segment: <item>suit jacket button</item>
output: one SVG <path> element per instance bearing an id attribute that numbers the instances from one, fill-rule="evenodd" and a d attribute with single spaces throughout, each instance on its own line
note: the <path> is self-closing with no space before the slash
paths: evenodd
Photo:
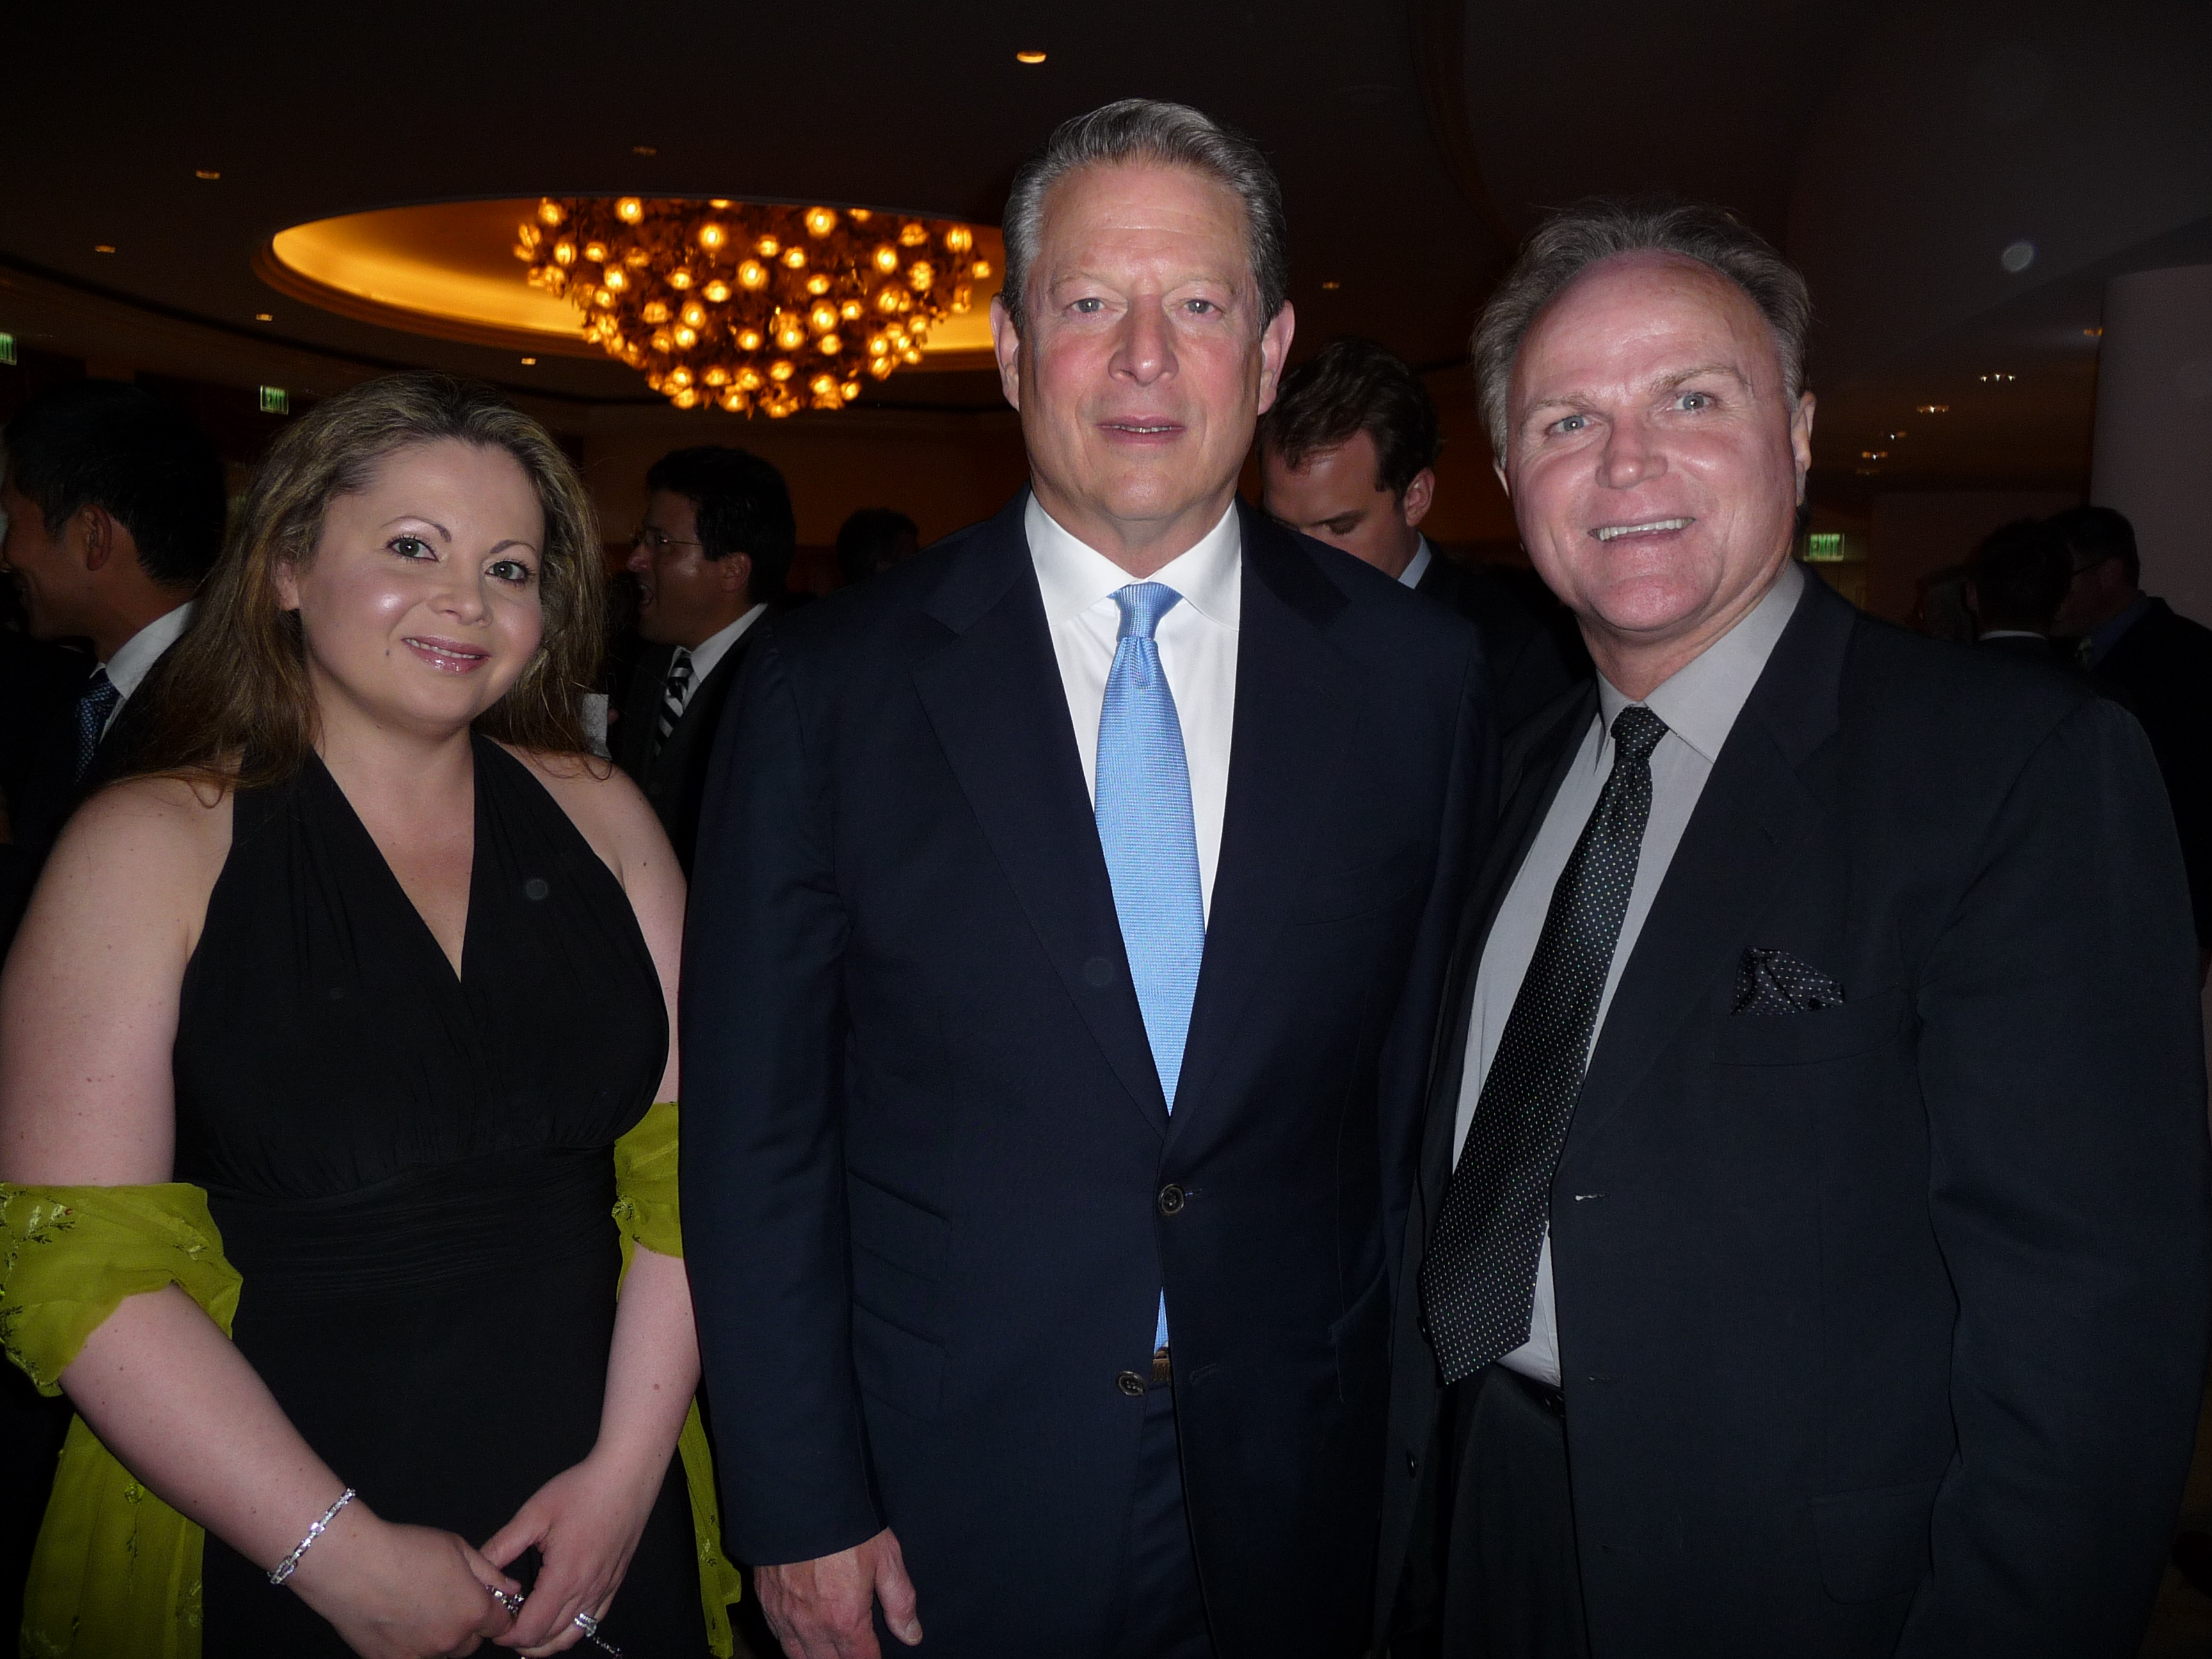
<path id="1" fill-rule="evenodd" d="M 1146 1381 L 1133 1370 L 1123 1370 L 1117 1376 L 1117 1385 L 1121 1392 L 1131 1397 L 1139 1397 L 1144 1395 L 1146 1389 Z"/>
<path id="2" fill-rule="evenodd" d="M 1184 1207 L 1186 1198 L 1185 1191 L 1177 1184 L 1170 1182 L 1161 1190 L 1158 1200 L 1158 1207 L 1162 1214 L 1170 1216 L 1176 1214 Z"/>

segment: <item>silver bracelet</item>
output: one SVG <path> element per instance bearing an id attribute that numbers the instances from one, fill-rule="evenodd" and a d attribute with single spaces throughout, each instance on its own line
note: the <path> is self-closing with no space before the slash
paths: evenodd
<path id="1" fill-rule="evenodd" d="M 307 1551 L 326 1529 L 342 1509 L 356 1496 L 355 1489 L 348 1487 L 311 1526 L 299 1545 L 265 1577 L 272 1586 L 282 1586 L 295 1571 Z"/>

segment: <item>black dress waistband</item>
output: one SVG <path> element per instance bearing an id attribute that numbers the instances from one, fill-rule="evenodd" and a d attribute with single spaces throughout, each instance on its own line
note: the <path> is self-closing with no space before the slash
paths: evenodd
<path id="1" fill-rule="evenodd" d="M 222 1233 L 225 1255 L 243 1277 L 248 1298 L 308 1299 L 399 1292 L 532 1269 L 554 1259 L 616 1248 L 612 1159 L 605 1148 L 532 1147 L 413 1170 L 358 1191 L 312 1200 L 285 1200 L 215 1188 L 208 1191 L 211 1214 Z"/>

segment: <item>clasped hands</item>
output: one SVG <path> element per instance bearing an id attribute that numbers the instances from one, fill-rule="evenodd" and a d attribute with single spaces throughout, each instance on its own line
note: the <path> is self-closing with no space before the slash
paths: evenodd
<path id="1" fill-rule="evenodd" d="M 662 1472 L 615 1468 L 594 1455 L 556 1476 L 538 1491 L 479 1551 L 451 1532 L 381 1521 L 359 1500 L 340 1513 L 318 1546 L 305 1555 L 289 1583 L 364 1659 L 430 1659 L 474 1653 L 485 1639 L 535 1659 L 563 1652 L 585 1638 L 575 1615 L 603 1616 L 623 1579 L 659 1489 Z M 521 1611 L 514 1613 L 492 1593 L 516 1596 L 523 1587 L 503 1570 L 534 1546 L 543 1565 Z"/>

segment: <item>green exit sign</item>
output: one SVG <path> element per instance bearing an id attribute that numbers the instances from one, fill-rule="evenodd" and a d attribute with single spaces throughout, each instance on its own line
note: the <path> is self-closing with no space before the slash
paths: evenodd
<path id="1" fill-rule="evenodd" d="M 289 413 L 289 391 L 282 387 L 263 385 L 258 387 L 260 411 L 265 414 L 285 415 Z"/>
<path id="2" fill-rule="evenodd" d="M 0 332 L 0 364 L 13 366 L 17 363 L 16 346 L 15 337 L 12 333 Z"/>
<path id="3" fill-rule="evenodd" d="M 1808 534 L 1805 557 L 1808 562 L 1844 562 L 1847 557 L 1843 532 L 1826 532 Z"/>

